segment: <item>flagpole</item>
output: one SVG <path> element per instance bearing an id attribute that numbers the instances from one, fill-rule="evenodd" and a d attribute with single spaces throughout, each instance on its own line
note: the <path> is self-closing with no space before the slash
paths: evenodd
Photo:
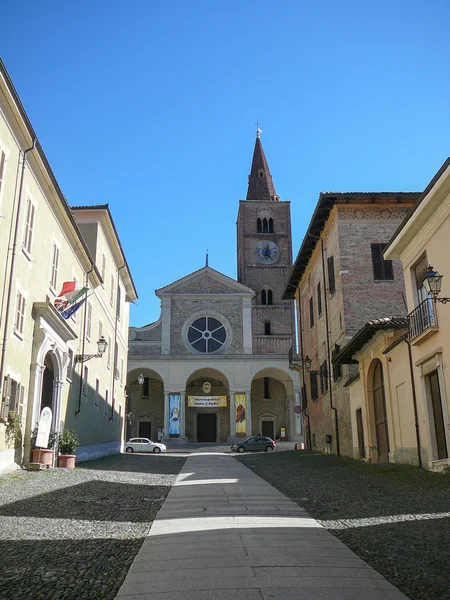
<path id="1" fill-rule="evenodd" d="M 83 319 L 83 332 L 82 347 L 81 354 L 85 354 L 85 340 L 86 328 L 87 306 L 88 290 L 86 290 L 85 297 Z M 78 403 L 77 407 L 75 411 L 75 417 L 81 412 L 81 401 L 83 382 L 83 363 L 80 363 L 81 367 L 80 371 L 79 384 Z M 88 278 L 89 274 L 94 271 L 92 263 L 91 265 L 92 269 L 85 274 L 85 284 L 87 288 L 89 280 Z"/>

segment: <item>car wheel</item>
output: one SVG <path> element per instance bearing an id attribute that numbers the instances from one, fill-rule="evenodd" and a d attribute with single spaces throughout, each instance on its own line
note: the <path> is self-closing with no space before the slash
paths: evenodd
<path id="1" fill-rule="evenodd" d="M 154 451 L 152 452 L 157 454 L 161 452 L 161 449 L 159 447 L 155 447 L 153 450 Z"/>
<path id="2" fill-rule="evenodd" d="M 127 453 L 132 453 L 134 452 L 133 448 L 129 447 L 127 447 L 126 450 Z"/>
<path id="3" fill-rule="evenodd" d="M 268 446 L 265 448 L 265 452 L 272 452 L 273 450 L 273 446 Z"/>
<path id="4" fill-rule="evenodd" d="M 237 450 L 239 453 L 243 453 L 245 450 L 245 448 L 241 446 L 239 446 Z"/>

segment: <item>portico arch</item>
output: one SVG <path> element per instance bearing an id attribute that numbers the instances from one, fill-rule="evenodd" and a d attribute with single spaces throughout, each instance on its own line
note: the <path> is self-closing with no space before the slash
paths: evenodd
<path id="1" fill-rule="evenodd" d="M 252 429 L 253 433 L 286 440 L 300 434 L 295 425 L 295 415 L 293 411 L 294 403 L 294 382 L 290 374 L 278 367 L 266 367 L 255 373 L 252 380 L 251 389 L 251 409 Z M 284 432 L 285 436 L 281 437 Z"/>
<path id="2" fill-rule="evenodd" d="M 127 376 L 126 397 L 126 407 L 125 411 L 126 421 L 126 431 L 125 435 L 126 439 L 141 437 L 152 439 L 154 442 L 162 438 L 164 426 L 164 403 L 165 399 L 164 390 L 164 381 L 162 375 L 153 368 L 143 367 L 137 367 L 129 371 Z M 138 378 L 141 373 L 144 379 L 143 384 L 139 384 Z"/>
<path id="3" fill-rule="evenodd" d="M 186 380 L 185 400 L 184 404 L 185 414 L 185 431 L 188 439 L 201 442 L 213 442 L 226 441 L 230 436 L 230 387 L 228 378 L 221 370 L 205 367 L 193 371 Z"/>

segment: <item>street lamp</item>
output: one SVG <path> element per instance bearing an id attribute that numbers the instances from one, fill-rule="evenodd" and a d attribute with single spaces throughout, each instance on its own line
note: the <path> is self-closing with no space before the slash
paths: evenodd
<path id="1" fill-rule="evenodd" d="M 433 267 L 429 264 L 427 272 L 423 281 L 423 285 L 428 293 L 433 299 L 435 301 L 445 304 L 450 302 L 450 298 L 445 297 L 441 298 L 438 297 L 441 291 L 442 282 L 443 276 L 433 269 Z"/>
<path id="2" fill-rule="evenodd" d="M 304 360 L 304 364 L 306 369 L 309 373 L 316 374 L 320 374 L 320 371 L 312 370 L 311 371 L 312 362 L 311 358 L 307 355 Z"/>
<path id="3" fill-rule="evenodd" d="M 142 373 L 142 371 L 139 375 L 137 380 L 139 385 L 143 385 L 144 381 L 144 377 Z"/>
<path id="4" fill-rule="evenodd" d="M 101 358 L 105 352 L 108 345 L 104 336 L 100 336 L 99 340 L 97 342 L 97 346 L 98 350 L 97 354 L 80 354 L 75 356 L 75 363 L 82 363 L 87 361 L 93 358 Z"/>

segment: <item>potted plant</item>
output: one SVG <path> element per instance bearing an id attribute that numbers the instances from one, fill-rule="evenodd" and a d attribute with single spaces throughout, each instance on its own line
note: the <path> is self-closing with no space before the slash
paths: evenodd
<path id="1" fill-rule="evenodd" d="M 5 424 L 6 426 L 5 433 L 6 441 L 8 445 L 13 442 L 20 441 L 22 436 L 21 431 L 21 421 L 18 414 L 15 411 L 9 410 L 7 420 Z"/>
<path id="2" fill-rule="evenodd" d="M 65 429 L 59 436 L 58 442 L 59 450 L 60 454 L 58 462 L 58 466 L 62 468 L 75 468 L 75 461 L 76 457 L 74 453 L 79 444 L 78 437 L 76 433 L 72 430 Z"/>
<path id="3" fill-rule="evenodd" d="M 32 463 L 38 463 L 43 464 L 49 466 L 53 466 L 53 456 L 54 450 L 53 450 L 57 437 L 56 432 L 52 429 L 50 431 L 48 443 L 48 448 L 36 448 L 36 442 L 38 430 L 38 426 L 31 432 Z"/>

